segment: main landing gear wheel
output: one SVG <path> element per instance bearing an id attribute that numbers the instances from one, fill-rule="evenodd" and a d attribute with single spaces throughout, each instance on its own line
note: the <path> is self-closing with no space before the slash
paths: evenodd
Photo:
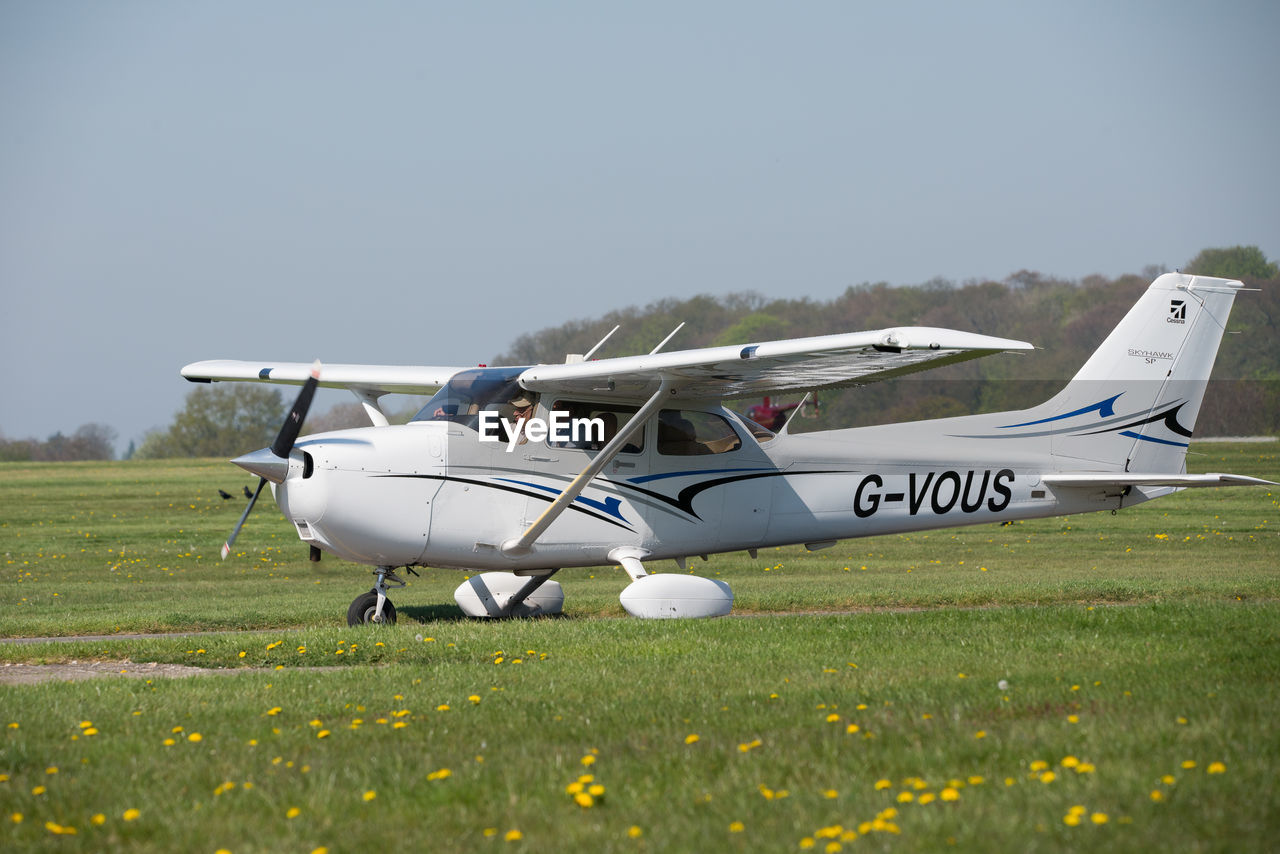
<path id="1" fill-rule="evenodd" d="M 372 590 L 356 598 L 350 605 L 347 616 L 348 626 L 355 626 L 373 623 L 377 607 L 377 590 Z M 384 600 L 381 617 L 377 624 L 391 625 L 396 623 L 396 609 L 390 600 Z"/>

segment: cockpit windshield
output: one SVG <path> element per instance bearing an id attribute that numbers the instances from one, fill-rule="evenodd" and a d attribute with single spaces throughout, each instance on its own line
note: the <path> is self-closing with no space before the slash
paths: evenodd
<path id="1" fill-rule="evenodd" d="M 504 418 L 511 418 L 520 404 L 530 405 L 533 395 L 520 388 L 517 379 L 525 367 L 504 367 L 500 368 L 478 368 L 459 372 L 444 387 L 440 389 L 414 417 L 412 421 L 447 421 L 478 429 L 479 413 L 483 411 L 494 411 Z"/>

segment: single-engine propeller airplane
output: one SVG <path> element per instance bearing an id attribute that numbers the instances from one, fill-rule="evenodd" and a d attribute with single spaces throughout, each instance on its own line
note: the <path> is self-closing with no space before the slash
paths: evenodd
<path id="1" fill-rule="evenodd" d="M 1246 475 L 1185 473 L 1188 444 L 1232 303 L 1242 282 L 1174 273 L 1159 276 L 1070 382 L 1049 401 L 1025 410 L 799 434 L 767 429 L 723 407 L 722 400 L 779 392 L 857 386 L 996 353 L 1034 349 L 1028 343 L 949 329 L 909 327 L 661 353 L 595 360 L 570 356 L 565 364 L 482 368 L 203 361 L 182 368 L 188 381 L 258 381 L 303 386 L 273 445 L 232 461 L 261 479 L 223 551 L 224 559 L 266 483 L 303 542 L 347 560 L 374 566 L 375 585 L 350 605 L 349 624 L 396 621 L 386 590 L 406 585 L 395 569 L 428 566 L 480 571 L 459 585 L 454 598 L 469 616 L 494 617 L 558 613 L 564 593 L 551 577 L 559 568 L 619 564 L 632 579 L 619 598 L 628 612 L 639 617 L 707 617 L 729 613 L 734 597 L 724 582 L 687 574 L 648 574 L 646 563 L 723 552 L 801 543 L 818 550 L 845 538 L 1129 507 L 1188 487 L 1271 484 Z M 348 388 L 361 402 L 374 426 L 297 437 L 317 386 Z M 409 424 L 390 426 L 378 402 L 388 393 L 426 394 L 439 389 Z"/>

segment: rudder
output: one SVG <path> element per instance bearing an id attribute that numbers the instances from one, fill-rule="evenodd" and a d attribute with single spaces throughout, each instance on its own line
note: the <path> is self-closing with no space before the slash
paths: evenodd
<path id="1" fill-rule="evenodd" d="M 1172 473 L 1185 471 L 1185 455 L 1235 295 L 1244 285 L 1239 281 L 1171 273 L 1158 277 L 1058 396 L 1025 414 L 1033 417 L 1009 428 L 1021 428 L 1017 435 L 1027 436 L 1033 427 L 1036 435 L 1049 437 L 1053 455 L 1071 459 L 1070 468 L 1096 467 L 1112 471 Z"/>

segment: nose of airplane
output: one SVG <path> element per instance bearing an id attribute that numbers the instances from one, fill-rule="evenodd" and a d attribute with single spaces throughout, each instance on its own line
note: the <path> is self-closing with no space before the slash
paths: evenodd
<path id="1" fill-rule="evenodd" d="M 249 472 L 276 484 L 282 484 L 289 472 L 290 462 L 288 457 L 281 457 L 276 455 L 271 448 L 265 448 L 234 458 L 231 462 Z"/>

